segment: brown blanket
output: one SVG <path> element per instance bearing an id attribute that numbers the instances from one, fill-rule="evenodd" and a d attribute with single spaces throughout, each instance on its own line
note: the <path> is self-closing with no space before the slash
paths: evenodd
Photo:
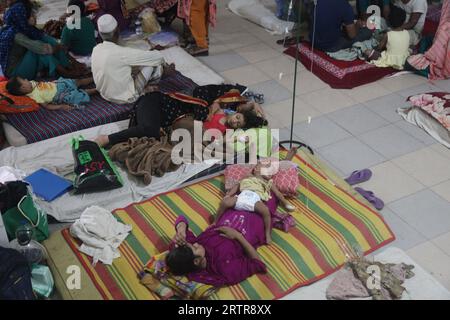
<path id="1" fill-rule="evenodd" d="M 117 161 L 124 163 L 130 174 L 140 177 L 143 177 L 145 184 L 150 184 L 153 176 L 161 177 L 167 172 L 171 172 L 176 170 L 180 167 L 171 161 L 171 155 L 173 147 L 168 141 L 167 135 L 159 140 L 152 138 L 145 137 L 141 138 L 131 138 L 126 142 L 117 144 L 112 147 L 109 152 L 109 155 L 113 161 Z"/>

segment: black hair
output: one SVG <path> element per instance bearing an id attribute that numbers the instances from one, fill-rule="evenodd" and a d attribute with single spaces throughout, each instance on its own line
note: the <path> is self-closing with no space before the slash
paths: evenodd
<path id="1" fill-rule="evenodd" d="M 18 77 L 13 77 L 7 82 L 6 87 L 7 91 L 12 95 L 17 96 L 23 96 L 24 94 L 21 90 L 21 84 Z"/>
<path id="2" fill-rule="evenodd" d="M 406 12 L 402 9 L 396 6 L 392 6 L 391 9 L 389 16 L 389 23 L 391 27 L 395 29 L 400 27 L 405 23 L 406 17 Z"/>
<path id="3" fill-rule="evenodd" d="M 29 0 L 17 0 L 16 4 L 17 3 L 21 3 L 25 6 L 27 17 L 27 19 L 30 18 L 33 12 L 33 10 L 35 7 L 35 5 Z"/>
<path id="4" fill-rule="evenodd" d="M 198 268 L 194 262 L 195 258 L 196 258 L 191 248 L 187 246 L 180 246 L 170 251 L 166 257 L 166 263 L 171 273 L 177 276 L 181 276 L 186 275 L 197 270 Z"/>
<path id="5" fill-rule="evenodd" d="M 70 0 L 68 4 L 68 7 L 73 6 L 77 6 L 80 10 L 81 15 L 84 16 L 85 16 L 86 12 L 86 7 L 84 3 L 84 1 L 80 0 Z"/>
<path id="6" fill-rule="evenodd" d="M 268 124 L 267 120 L 262 117 L 258 116 L 255 112 L 251 110 L 246 110 L 248 111 L 243 111 L 242 114 L 244 118 L 244 125 L 242 129 L 247 130 L 247 129 L 256 128 L 260 128 L 264 126 L 269 125 Z"/>

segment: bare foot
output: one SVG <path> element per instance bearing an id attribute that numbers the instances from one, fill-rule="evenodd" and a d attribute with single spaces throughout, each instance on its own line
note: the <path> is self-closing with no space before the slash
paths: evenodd
<path id="1" fill-rule="evenodd" d="M 91 89 L 85 89 L 86 93 L 90 96 L 94 95 L 98 93 L 97 89 L 93 88 Z"/>
<path id="2" fill-rule="evenodd" d="M 60 110 L 69 111 L 73 109 L 73 107 L 69 105 L 65 104 L 63 104 L 62 106 L 61 104 Z"/>
<path id="3" fill-rule="evenodd" d="M 95 142 L 101 147 L 104 147 L 109 144 L 109 137 L 106 135 L 101 135 L 97 137 L 94 141 Z"/>
<path id="4" fill-rule="evenodd" d="M 159 86 L 157 85 L 148 85 L 144 88 L 144 92 L 145 94 L 153 92 L 159 91 Z"/>
<path id="5" fill-rule="evenodd" d="M 293 146 L 289 151 L 286 156 L 285 160 L 287 160 L 291 161 L 297 153 L 298 149 L 298 147 Z"/>
<path id="6" fill-rule="evenodd" d="M 266 232 L 266 244 L 269 245 L 271 244 L 272 240 L 270 230 L 267 234 Z"/>

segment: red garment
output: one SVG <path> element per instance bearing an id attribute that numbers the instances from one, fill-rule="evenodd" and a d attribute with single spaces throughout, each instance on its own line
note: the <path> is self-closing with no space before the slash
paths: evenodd
<path id="1" fill-rule="evenodd" d="M 211 120 L 209 121 L 205 121 L 203 124 L 203 126 L 205 130 L 212 129 L 216 129 L 220 130 L 222 134 L 225 134 L 228 127 L 220 122 L 221 120 L 222 119 L 226 117 L 226 115 L 224 114 L 214 114 Z"/>

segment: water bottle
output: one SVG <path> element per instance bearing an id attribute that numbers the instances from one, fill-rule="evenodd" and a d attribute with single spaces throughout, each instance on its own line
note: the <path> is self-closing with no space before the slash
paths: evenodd
<path id="1" fill-rule="evenodd" d="M 46 251 L 42 245 L 36 241 L 32 239 L 33 233 L 33 229 L 28 223 L 19 227 L 16 231 L 16 238 L 10 244 L 10 248 L 14 249 L 20 252 L 27 260 L 30 266 L 44 262 L 47 258 Z"/>

